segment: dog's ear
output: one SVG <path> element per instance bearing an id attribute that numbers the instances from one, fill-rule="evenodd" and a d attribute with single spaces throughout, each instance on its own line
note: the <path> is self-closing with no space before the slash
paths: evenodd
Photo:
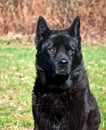
<path id="1" fill-rule="evenodd" d="M 73 22 L 71 26 L 71 27 L 68 28 L 68 32 L 73 36 L 80 36 L 80 17 L 78 15 Z"/>
<path id="2" fill-rule="evenodd" d="M 50 30 L 45 20 L 42 16 L 40 16 L 37 23 L 36 32 L 36 36 L 35 40 L 36 44 L 39 44 L 43 39 L 44 41 L 44 39 Z"/>

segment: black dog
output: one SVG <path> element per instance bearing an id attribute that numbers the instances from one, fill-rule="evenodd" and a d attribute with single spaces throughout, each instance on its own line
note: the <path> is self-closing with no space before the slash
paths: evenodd
<path id="1" fill-rule="evenodd" d="M 100 122 L 100 115 L 95 99 L 92 95 L 89 88 L 89 84 L 87 75 L 83 65 L 83 59 L 81 49 L 80 25 L 80 18 L 76 17 L 73 23 L 70 28 L 62 30 L 51 30 L 49 29 L 47 24 L 43 17 L 39 17 L 39 18 L 36 31 L 36 48 L 37 46 L 36 62 L 37 76 L 36 81 L 34 87 L 32 98 L 32 105 L 33 113 L 35 124 L 34 130 L 98 130 L 98 129 Z"/>

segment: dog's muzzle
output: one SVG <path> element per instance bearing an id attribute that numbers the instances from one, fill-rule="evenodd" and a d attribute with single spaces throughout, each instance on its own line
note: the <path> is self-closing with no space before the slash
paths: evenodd
<path id="1" fill-rule="evenodd" d="M 66 74 L 68 71 L 68 61 L 64 58 L 62 58 L 58 60 L 58 69 L 57 67 L 58 74 Z"/>

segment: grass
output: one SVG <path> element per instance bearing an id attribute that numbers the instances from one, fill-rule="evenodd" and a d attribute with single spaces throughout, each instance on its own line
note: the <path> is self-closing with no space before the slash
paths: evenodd
<path id="1" fill-rule="evenodd" d="M 33 49 L 33 44 L 31 43 L 30 42 L 29 47 L 25 45 L 24 46 L 20 44 L 18 47 L 15 43 L 14 45 L 10 44 L 6 45 L 3 43 L 4 44 L 0 44 L 0 92 L 0 129 L 5 130 L 32 130 L 33 128 L 33 119 L 31 109 L 31 95 L 33 87 L 35 76 L 36 78 L 36 73 L 34 64 L 35 56 L 35 49 Z M 84 46 L 83 49 L 85 66 L 87 70 L 89 76 L 91 89 L 97 100 L 100 109 L 102 120 L 101 125 L 99 130 L 106 130 L 106 47 L 98 46 L 94 47 L 88 46 Z"/>

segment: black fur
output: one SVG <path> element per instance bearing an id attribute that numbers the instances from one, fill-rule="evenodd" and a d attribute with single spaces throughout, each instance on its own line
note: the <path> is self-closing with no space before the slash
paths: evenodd
<path id="1" fill-rule="evenodd" d="M 89 86 L 88 78 L 85 70 L 83 66 L 83 59 L 81 49 L 80 25 L 80 18 L 78 17 L 77 16 L 73 23 L 68 29 L 60 30 L 50 30 L 46 22 L 43 17 L 39 17 L 39 18 L 36 30 L 36 49 L 37 47 L 36 62 L 37 76 L 33 91 L 32 98 L 32 105 L 34 120 L 35 125 L 34 130 L 98 130 L 98 129 L 100 122 L 100 115 L 97 104 L 94 97 L 93 96 L 90 91 Z"/>

